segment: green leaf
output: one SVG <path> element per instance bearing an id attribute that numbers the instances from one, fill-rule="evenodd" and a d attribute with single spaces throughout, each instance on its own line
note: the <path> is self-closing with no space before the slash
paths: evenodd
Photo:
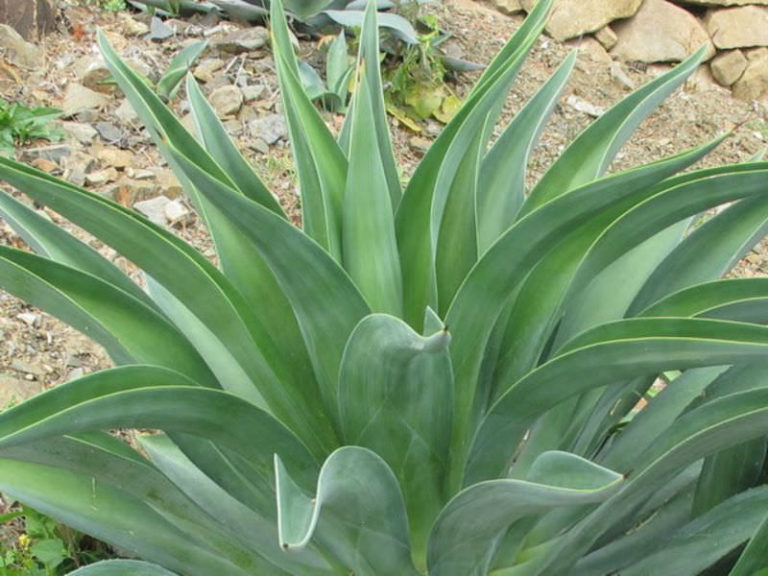
<path id="1" fill-rule="evenodd" d="M 430 540 L 428 558 L 429 574 L 436 576 L 461 576 L 487 573 L 497 540 L 513 522 L 532 515 L 540 515 L 552 509 L 601 502 L 619 489 L 623 480 L 622 476 L 571 454 L 560 452 L 549 452 L 541 455 L 532 468 L 528 480 L 493 480 L 468 487 L 452 499 L 437 519 Z"/>
<path id="2" fill-rule="evenodd" d="M 280 0 L 271 2 L 272 43 L 284 109 L 288 125 L 301 192 L 303 224 L 306 233 L 325 249 L 339 262 L 342 257 L 342 210 L 347 168 L 347 160 L 338 144 L 302 87 L 297 64 Z"/>
<path id="3" fill-rule="evenodd" d="M 749 542 L 736 564 L 728 575 L 731 576 L 763 576 L 768 568 L 768 558 L 766 558 L 765 551 L 768 546 L 768 514 L 761 524 L 751 537 Z"/>
<path id="4" fill-rule="evenodd" d="M 313 537 L 326 546 L 346 569 L 359 576 L 416 576 L 420 573 L 412 565 L 408 531 L 408 519 L 397 481 L 391 470 L 379 456 L 365 448 L 346 446 L 329 455 L 318 476 L 316 496 L 310 500 L 287 473 L 279 456 L 275 457 L 280 543 L 286 550 L 305 547 Z"/>
<path id="5" fill-rule="evenodd" d="M 631 94 L 604 114 L 587 128 L 562 154 L 537 184 L 526 201 L 521 211 L 522 217 L 549 201 L 600 176 L 607 170 L 615 155 L 641 122 L 658 107 L 660 103 L 685 81 L 688 76 L 696 70 L 706 54 L 706 46 L 702 48 L 679 65 Z"/>
<path id="6" fill-rule="evenodd" d="M 408 44 L 418 44 L 418 34 L 411 23 L 405 18 L 397 14 L 389 13 L 383 13 L 378 16 L 378 26 L 386 29 L 399 39 Z M 365 13 L 360 10 L 325 10 L 321 13 L 337 23 L 348 28 L 362 28 L 364 25 Z M 376 5 L 375 1 L 369 1 L 367 6 L 373 6 L 376 10 Z"/>
<path id="7" fill-rule="evenodd" d="M 447 349 L 450 341 L 449 333 L 442 327 L 425 337 L 420 336 L 399 319 L 383 315 L 371 315 L 362 320 L 350 337 L 342 362 L 340 374 L 339 405 L 345 443 L 370 448 L 384 459 L 397 476 L 403 491 L 410 524 L 415 557 L 422 558 L 428 534 L 434 520 L 446 500 L 445 479 L 447 475 L 453 389 L 452 371 Z"/>
<path id="8" fill-rule="evenodd" d="M 391 199 L 378 141 L 370 123 L 374 113 L 373 100 L 368 81 L 363 78 L 367 67 L 363 61 L 353 101 L 350 140 L 349 164 L 343 208 L 343 265 L 373 311 L 402 315 L 403 286 L 396 241 Z"/>
<path id="9" fill-rule="evenodd" d="M 477 197 L 479 254 L 483 253 L 513 224 L 525 198 L 526 168 L 532 151 L 573 70 L 577 53 L 573 52 L 561 65 L 546 84 L 539 89 L 522 110 L 518 112 L 483 159 Z"/>
<path id="10" fill-rule="evenodd" d="M 167 100 L 174 98 L 182 81 L 192 65 L 207 47 L 207 41 L 203 41 L 194 43 L 184 48 L 176 54 L 170 63 L 168 68 L 161 78 L 157 81 L 156 90 L 159 96 Z"/>
<path id="11" fill-rule="evenodd" d="M 689 316 L 706 315 L 714 312 L 727 305 L 742 302 L 746 303 L 755 302 L 759 303 L 768 296 L 768 280 L 761 278 L 730 278 L 730 279 L 704 283 L 676 292 L 664 298 L 642 311 L 641 316 Z"/>
<path id="12" fill-rule="evenodd" d="M 70 573 L 69 576 L 177 576 L 176 574 L 167 570 L 157 565 L 135 560 L 105 560 L 82 567 Z"/>
<path id="13" fill-rule="evenodd" d="M 181 372 L 202 385 L 220 387 L 218 383 L 200 356 L 173 324 L 155 310 L 116 287 L 90 275 L 29 253 L 0 246 L 0 287 L 55 315 L 102 345 L 117 364 L 145 363 L 168 367 Z"/>

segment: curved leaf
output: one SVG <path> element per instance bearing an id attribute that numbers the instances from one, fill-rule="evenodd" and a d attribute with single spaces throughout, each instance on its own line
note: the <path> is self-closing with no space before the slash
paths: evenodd
<path id="1" fill-rule="evenodd" d="M 160 566 L 144 562 L 133 560 L 104 560 L 78 569 L 69 573 L 69 576 L 177 576 L 176 574 L 166 570 Z"/>

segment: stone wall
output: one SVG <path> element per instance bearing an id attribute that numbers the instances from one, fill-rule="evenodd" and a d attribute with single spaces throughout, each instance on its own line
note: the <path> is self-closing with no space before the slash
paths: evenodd
<path id="1" fill-rule="evenodd" d="M 563 41 L 591 34 L 616 58 L 628 62 L 656 63 L 661 62 L 679 62 L 703 46 L 707 46 L 707 58 L 712 74 L 717 82 L 732 89 L 734 96 L 748 101 L 768 98 L 768 0 L 556 0 L 546 31 L 555 39 Z M 538 0 L 491 0 L 498 9 L 508 14 L 530 10 Z"/>

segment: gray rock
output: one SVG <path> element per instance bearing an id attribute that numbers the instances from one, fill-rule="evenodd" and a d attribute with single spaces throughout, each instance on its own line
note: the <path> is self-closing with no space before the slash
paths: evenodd
<path id="1" fill-rule="evenodd" d="M 249 102 L 263 98 L 266 92 L 265 86 L 261 85 L 247 85 L 243 87 L 242 86 L 241 90 L 243 94 L 245 102 Z"/>
<path id="2" fill-rule="evenodd" d="M 166 215 L 166 207 L 172 200 L 162 195 L 154 198 L 138 202 L 133 205 L 134 209 L 136 210 L 154 223 L 160 225 L 165 225 L 167 220 Z"/>
<path id="3" fill-rule="evenodd" d="M 712 74 L 716 81 L 723 86 L 729 87 L 735 83 L 743 74 L 747 66 L 747 58 L 741 50 L 735 50 L 722 53 L 715 57 L 710 64 Z"/>
<path id="4" fill-rule="evenodd" d="M 595 33 L 595 37 L 600 44 L 607 50 L 611 50 L 615 46 L 618 41 L 618 38 L 614 30 L 609 26 L 605 26 L 599 30 Z"/>
<path id="5" fill-rule="evenodd" d="M 150 26 L 150 31 L 146 38 L 147 39 L 156 42 L 162 41 L 174 35 L 175 35 L 175 29 L 167 25 L 158 17 L 153 17 Z"/>
<path id="6" fill-rule="evenodd" d="M 33 68 L 40 66 L 42 59 L 42 53 L 39 48 L 33 44 L 24 40 L 24 39 L 15 29 L 8 25 L 4 24 L 0 24 L 0 47 L 10 62 L 20 67 Z"/>
<path id="7" fill-rule="evenodd" d="M 209 95 L 209 100 L 219 117 L 224 117 L 236 114 L 243 105 L 244 98 L 242 92 L 238 87 L 231 85 L 227 85 L 216 89 Z"/>
<path id="8" fill-rule="evenodd" d="M 138 121 L 139 117 L 127 99 L 124 99 L 119 106 L 115 109 L 114 114 L 119 121 L 124 124 L 132 124 Z"/>
<path id="9" fill-rule="evenodd" d="M 577 111 L 596 118 L 600 116 L 605 112 L 604 108 L 593 104 L 575 95 L 571 95 L 567 97 L 566 102 L 570 107 Z"/>
<path id="10" fill-rule="evenodd" d="M 108 143 L 118 143 L 124 136 L 124 132 L 119 127 L 112 123 L 108 122 L 96 122 L 95 128 L 102 139 L 103 140 Z"/>
<path id="11" fill-rule="evenodd" d="M 249 131 L 252 136 L 260 139 L 270 145 L 277 143 L 280 139 L 287 139 L 289 134 L 287 124 L 285 118 L 282 114 L 272 114 L 265 117 L 254 120 L 249 124 Z"/>
<path id="12" fill-rule="evenodd" d="M 113 167 L 110 166 L 101 170 L 87 174 L 85 179 L 87 184 L 94 186 L 100 186 L 116 181 L 119 177 L 118 171 Z"/>
<path id="13" fill-rule="evenodd" d="M 109 98 L 78 83 L 70 83 L 67 87 L 65 93 L 62 106 L 62 112 L 66 118 L 85 111 L 98 109 L 104 106 L 109 102 Z"/>
<path id="14" fill-rule="evenodd" d="M 126 14 L 121 18 L 122 22 L 122 30 L 124 35 L 128 37 L 144 36 L 150 33 L 150 27 L 143 22 L 137 20 Z M 124 14 L 120 12 L 121 16 Z"/>
<path id="15" fill-rule="evenodd" d="M 264 27 L 250 27 L 236 30 L 220 38 L 213 39 L 212 47 L 221 51 L 233 54 L 237 54 L 256 51 L 266 46 L 269 38 L 269 33 Z"/>
<path id="16" fill-rule="evenodd" d="M 192 214 L 180 199 L 170 200 L 165 206 L 164 211 L 165 218 L 168 225 L 173 226 L 190 223 Z"/>
<path id="17" fill-rule="evenodd" d="M 748 61 L 746 69 L 741 77 L 733 86 L 733 95 L 738 98 L 747 101 L 757 100 L 761 98 L 768 97 L 768 48 L 761 48 L 747 53 L 747 57 Z"/>
<path id="18" fill-rule="evenodd" d="M 613 21 L 622 18 L 628 18 L 636 14 L 644 0 L 555 0 L 553 9 L 546 30 L 551 36 L 560 41 L 580 36 L 586 33 L 597 31 Z M 523 7 L 529 12 L 538 0 L 521 0 Z"/>
<path id="19" fill-rule="evenodd" d="M 31 162 L 37 159 L 43 159 L 58 162 L 72 154 L 72 147 L 67 144 L 56 144 L 54 145 L 32 148 L 28 148 L 23 151 L 21 156 L 23 161 Z"/>
<path id="20" fill-rule="evenodd" d="M 214 73 L 223 68 L 225 64 L 224 60 L 217 58 L 203 58 L 195 68 L 193 72 L 194 77 L 201 82 L 208 83 L 214 79 Z"/>
<path id="21" fill-rule="evenodd" d="M 61 122 L 62 128 L 81 144 L 88 145 L 92 144 L 98 133 L 90 124 L 75 122 Z"/>

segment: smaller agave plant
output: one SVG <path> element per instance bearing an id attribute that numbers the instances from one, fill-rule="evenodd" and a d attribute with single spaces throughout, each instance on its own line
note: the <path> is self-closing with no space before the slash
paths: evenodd
<path id="1" fill-rule="evenodd" d="M 281 4 L 271 3 L 273 49 L 301 190 L 303 228 L 296 228 L 232 143 L 192 78 L 186 88 L 199 133 L 193 138 L 144 81 L 124 64 L 102 37 L 99 41 L 111 71 L 177 174 L 215 241 L 217 266 L 169 232 L 121 205 L 19 163 L 0 157 L 0 178 L 85 229 L 145 271 L 147 288 L 138 286 L 109 261 L 10 194 L 0 194 L 1 213 L 37 254 L 0 246 L 0 286 L 67 321 L 107 349 L 117 367 L 64 384 L 0 414 L 0 490 L 113 546 L 133 559 L 104 561 L 75 571 L 82 575 L 511 576 L 623 576 L 720 574 L 755 576 L 768 570 L 768 486 L 765 481 L 768 410 L 768 279 L 719 279 L 763 236 L 768 224 L 768 163 L 756 162 L 685 172 L 720 141 L 606 177 L 610 162 L 637 125 L 699 65 L 703 51 L 631 94 L 585 130 L 529 192 L 524 184 L 528 157 L 574 66 L 572 55 L 489 146 L 494 126 L 515 76 L 545 23 L 552 1 L 542 0 L 485 72 L 403 189 L 398 178 L 382 97 L 376 7 L 371 1 L 363 25 L 355 89 L 342 134 L 335 138 L 303 90 Z M 105 431 L 116 428 L 148 429 L 134 446 Z M 694 230 L 697 216 L 725 203 L 730 205 Z M 650 395 L 660 377 L 667 386 Z"/>

